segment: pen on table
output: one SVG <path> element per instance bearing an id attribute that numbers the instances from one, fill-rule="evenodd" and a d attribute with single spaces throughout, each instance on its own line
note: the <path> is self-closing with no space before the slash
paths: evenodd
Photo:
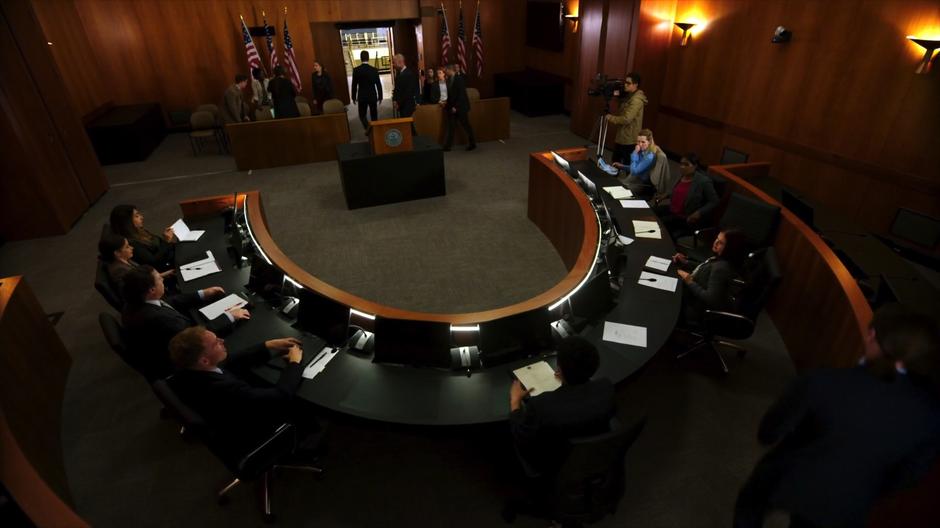
<path id="1" fill-rule="evenodd" d="M 643 281 L 656 282 L 657 282 L 657 279 L 655 278 L 640 278 L 639 280 Z"/>
<path id="2" fill-rule="evenodd" d="M 650 229 L 652 230 L 640 231 L 636 231 L 635 234 L 648 233 L 654 233 L 659 232 L 659 229 Z"/>
<path id="3" fill-rule="evenodd" d="M 328 351 L 329 350 L 325 349 L 321 351 L 307 367 L 309 369 L 313 367 L 315 365 L 321 360 L 325 357 Z"/>

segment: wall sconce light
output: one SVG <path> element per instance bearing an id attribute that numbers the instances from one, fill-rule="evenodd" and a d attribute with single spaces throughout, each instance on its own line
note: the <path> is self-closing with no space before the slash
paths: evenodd
<path id="1" fill-rule="evenodd" d="M 683 47 L 687 46 L 690 39 L 691 38 L 690 29 L 696 25 L 695 23 L 685 22 L 676 22 L 674 25 L 682 30 L 682 39 L 679 46 Z"/>
<path id="2" fill-rule="evenodd" d="M 934 52 L 940 45 L 940 38 L 920 38 L 913 36 L 907 36 L 906 38 L 917 44 L 925 50 L 925 53 L 915 72 L 917 74 L 924 74 L 929 73 Z"/>
<path id="3" fill-rule="evenodd" d="M 774 34 L 772 38 L 772 43 L 785 43 L 790 41 L 792 37 L 792 32 L 783 26 L 778 26 L 775 30 Z"/>
<path id="4" fill-rule="evenodd" d="M 577 14 L 567 14 L 563 17 L 567 20 L 573 22 L 577 22 L 579 17 Z"/>

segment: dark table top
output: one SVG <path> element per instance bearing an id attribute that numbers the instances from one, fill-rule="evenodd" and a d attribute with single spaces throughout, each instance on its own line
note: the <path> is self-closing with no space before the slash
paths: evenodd
<path id="1" fill-rule="evenodd" d="M 87 128 L 94 128 L 123 126 L 137 122 L 137 121 L 155 111 L 159 113 L 159 105 L 156 103 L 145 103 L 147 104 L 124 105 L 111 107 L 107 112 L 88 123 Z"/>
<path id="2" fill-rule="evenodd" d="M 406 424 L 449 425 L 484 423 L 504 420 L 508 413 L 508 392 L 512 369 L 544 359 L 554 366 L 552 355 L 525 359 L 474 372 L 469 376 L 462 372 L 372 363 L 371 358 L 349 351 L 341 351 L 314 380 L 305 380 L 297 394 L 304 399 L 332 410 L 365 418 Z M 587 326 L 582 333 L 599 348 L 601 361 L 597 376 L 619 382 L 640 369 L 663 345 L 675 326 L 681 308 L 682 282 L 675 293 L 640 285 L 637 280 L 648 257 L 652 255 L 669 258 L 676 249 L 664 228 L 662 240 L 638 238 L 626 248 L 627 263 L 623 271 L 624 281 L 617 304 L 603 319 Z M 227 242 L 221 217 L 189 222 L 192 229 L 205 229 L 206 233 L 198 242 L 180 243 L 177 249 L 178 264 L 203 258 L 207 249 L 213 252 L 224 271 L 182 284 L 184 292 L 216 285 L 245 296 L 254 304 L 251 320 L 240 323 L 226 339 L 228 348 L 236 349 L 275 337 L 304 336 L 285 316 L 245 289 L 248 279 L 248 267 L 237 269 L 226 250 Z M 647 347 L 643 348 L 602 341 L 604 320 L 647 327 Z M 611 213 L 618 221 L 626 236 L 633 237 L 632 219 L 655 219 L 650 209 L 625 209 L 605 192 L 600 191 Z M 601 187 L 620 184 L 616 179 L 598 171 L 591 162 L 571 163 L 572 171 L 580 169 Z M 254 370 L 257 375 L 270 382 L 276 381 L 281 371 L 268 365 L 260 365 Z M 676 276 L 671 267 L 668 274 Z"/>

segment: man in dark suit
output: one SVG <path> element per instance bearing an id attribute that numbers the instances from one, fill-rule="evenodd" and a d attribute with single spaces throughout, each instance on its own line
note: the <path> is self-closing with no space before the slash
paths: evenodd
<path id="1" fill-rule="evenodd" d="M 151 266 L 144 265 L 129 271 L 124 275 L 123 293 L 125 305 L 122 315 L 122 323 L 127 336 L 129 351 L 139 358 L 139 364 L 144 376 L 151 380 L 168 376 L 173 370 L 168 353 L 168 343 L 180 331 L 195 324 L 188 314 L 189 309 L 224 294 L 222 287 L 214 287 L 188 294 L 179 294 L 166 298 L 163 277 Z M 250 318 L 248 311 L 243 309 L 234 309 L 209 322 L 208 326 L 216 332 L 228 332 L 236 321 Z"/>
<path id="2" fill-rule="evenodd" d="M 864 526 L 870 509 L 881 494 L 915 482 L 928 470 L 940 447 L 940 331 L 935 320 L 894 305 L 879 310 L 873 318 L 866 342 L 865 356 L 857 367 L 848 369 L 820 369 L 799 377 L 769 410 L 760 424 L 758 439 L 764 445 L 776 444 L 760 461 L 739 494 L 735 509 L 734 526 L 738 528 L 761 527 L 767 510 L 781 510 L 791 513 L 791 527 L 836 526 Z"/>
<path id="3" fill-rule="evenodd" d="M 300 113 L 295 99 L 297 94 L 292 82 L 286 78 L 286 71 L 284 67 L 279 65 L 274 70 L 275 78 L 270 81 L 268 85 L 268 90 L 271 94 L 271 98 L 275 119 L 300 117 Z"/>
<path id="4" fill-rule="evenodd" d="M 248 77 L 243 74 L 236 74 L 234 84 L 229 86 L 225 92 L 221 112 L 222 119 L 224 123 L 237 123 L 247 120 L 247 107 L 243 100 L 244 90 L 248 83 Z"/>
<path id="5" fill-rule="evenodd" d="M 369 122 L 366 118 L 366 110 L 368 109 L 372 121 L 377 120 L 377 106 L 383 99 L 382 87 L 378 70 L 369 64 L 369 51 L 363 50 L 360 54 L 361 64 L 353 69 L 351 93 L 353 102 L 358 102 L 359 118 L 365 130 L 369 130 Z"/>
<path id="6" fill-rule="evenodd" d="M 396 54 L 393 58 L 393 63 L 398 72 L 395 78 L 395 86 L 393 92 L 393 101 L 396 110 L 397 108 L 400 118 L 411 117 L 414 113 L 416 106 L 416 99 L 418 92 L 418 78 L 414 70 L 407 67 L 403 54 Z"/>
<path id="7" fill-rule="evenodd" d="M 273 432 L 274 428 L 285 422 L 295 422 L 309 430 L 319 428 L 310 416 L 298 416 L 293 407 L 294 395 L 303 381 L 301 364 L 302 354 L 300 341 L 294 338 L 271 339 L 248 348 L 228 353 L 223 339 L 204 327 L 195 326 L 181 332 L 170 341 L 170 355 L 179 371 L 168 381 L 171 387 L 184 403 L 198 413 L 214 431 L 224 436 L 232 454 L 242 454 Z M 285 356 L 286 363 L 276 384 L 268 387 L 255 387 L 234 374 L 256 363 L 267 361 L 273 355 Z"/>
<path id="8" fill-rule="evenodd" d="M 476 148 L 474 133 L 468 119 L 468 113 L 470 109 L 470 105 L 466 90 L 465 76 L 457 72 L 457 67 L 452 64 L 447 66 L 445 70 L 449 81 L 447 88 L 448 98 L 443 104 L 444 112 L 447 118 L 447 132 L 443 151 L 450 151 L 454 134 L 455 122 L 459 122 L 466 134 L 469 143 L 465 150 L 470 151 Z"/>
<path id="9" fill-rule="evenodd" d="M 563 340 L 557 347 L 557 358 L 558 370 L 555 374 L 563 386 L 553 391 L 540 394 L 523 401 L 532 389 L 524 389 L 518 380 L 514 381 L 510 390 L 510 410 L 509 421 L 517 452 L 528 477 L 549 477 L 558 469 L 567 440 L 572 438 L 600 434 L 609 430 L 609 423 L 615 412 L 614 389 L 612 383 L 606 379 L 591 380 L 599 365 L 599 356 L 595 346 L 579 336 L 571 336 Z"/>

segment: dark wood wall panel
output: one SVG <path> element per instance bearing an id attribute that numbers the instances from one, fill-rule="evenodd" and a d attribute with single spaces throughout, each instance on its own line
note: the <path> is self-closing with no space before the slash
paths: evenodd
<path id="1" fill-rule="evenodd" d="M 599 72 L 600 36 L 605 24 L 603 0 L 581 0 L 579 17 L 580 37 L 580 44 L 577 62 L 578 68 L 573 90 L 572 103 L 571 130 L 579 135 L 588 136 L 591 132 L 594 125 L 603 106 L 603 98 L 587 96 L 587 92 L 595 75 Z"/>
<path id="2" fill-rule="evenodd" d="M 578 73 L 578 61 L 580 50 L 580 21 L 567 20 L 564 24 L 564 32 L 563 49 L 560 53 L 526 46 L 524 50 L 525 68 L 547 72 L 565 78 L 565 109 L 570 112 L 572 107 L 575 79 Z M 566 2 L 567 12 L 579 14 L 580 2 L 576 0 Z"/>

